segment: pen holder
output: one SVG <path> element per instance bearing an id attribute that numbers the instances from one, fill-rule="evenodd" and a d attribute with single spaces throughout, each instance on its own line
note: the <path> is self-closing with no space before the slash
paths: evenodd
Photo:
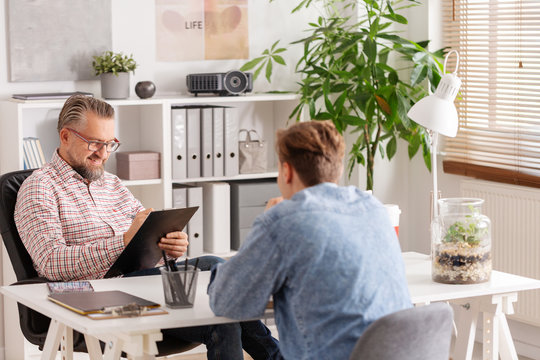
<path id="1" fill-rule="evenodd" d="M 200 269 L 194 267 L 189 265 L 187 271 L 182 268 L 177 271 L 171 271 L 164 267 L 160 267 L 164 292 L 165 302 L 168 308 L 186 308 L 193 307 L 197 286 L 197 280 Z"/>

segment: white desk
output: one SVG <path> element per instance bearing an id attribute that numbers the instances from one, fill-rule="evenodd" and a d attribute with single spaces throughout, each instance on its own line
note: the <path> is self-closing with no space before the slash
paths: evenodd
<path id="1" fill-rule="evenodd" d="M 506 314 L 513 314 L 513 303 L 517 301 L 517 292 L 540 288 L 540 281 L 497 271 L 493 271 L 489 282 L 472 285 L 452 285 L 436 283 L 431 280 L 431 262 L 428 255 L 411 252 L 403 254 L 406 270 L 407 279 L 413 304 L 420 305 L 438 301 L 447 301 L 459 305 L 455 315 L 457 330 L 457 336 L 453 356 L 457 360 L 471 360 L 477 323 L 480 314 L 483 314 L 483 360 L 498 360 L 499 353 L 502 359 L 518 359 L 506 318 Z"/>
<path id="2" fill-rule="evenodd" d="M 151 359 L 157 352 L 156 342 L 162 339 L 161 329 L 234 322 L 234 320 L 215 316 L 209 306 L 208 296 L 206 290 L 209 280 L 210 272 L 200 272 L 198 281 L 194 308 L 184 309 L 172 309 L 165 307 L 161 279 L 161 275 L 101 280 L 92 280 L 91 283 L 96 291 L 119 290 L 162 304 L 170 314 L 129 318 L 123 318 L 103 320 L 93 320 L 69 310 L 47 300 L 48 291 L 45 284 L 38 284 L 15 286 L 3 286 L 0 291 L 5 295 L 51 318 L 51 323 L 41 359 L 54 359 L 60 342 L 66 346 L 65 359 L 72 359 L 72 328 L 84 334 L 89 350 L 90 359 L 119 359 L 122 350 L 136 358 Z M 103 356 L 97 339 L 104 341 L 107 345 Z"/>
<path id="3" fill-rule="evenodd" d="M 48 301 L 46 284 L 39 284 L 2 287 L 0 291 L 5 295 L 53 319 L 41 359 L 54 359 L 59 342 L 65 346 L 64 359 L 71 359 L 72 328 L 86 335 L 90 359 L 118 359 L 122 350 L 136 358 L 152 358 L 157 352 L 156 342 L 162 339 L 161 329 L 233 322 L 233 320 L 215 316 L 210 309 L 206 290 L 209 279 L 209 272 L 201 272 L 197 286 L 197 293 L 194 307 L 189 309 L 167 309 L 170 314 L 143 317 L 102 320 L 92 320 Z M 471 360 L 478 314 L 483 313 L 484 330 L 484 344 L 483 359 L 497 360 L 500 351 L 501 358 L 517 360 L 517 356 L 509 330 L 505 315 L 513 312 L 512 302 L 517 301 L 517 292 L 540 288 L 540 281 L 500 272 L 494 271 L 490 282 L 474 285 L 450 285 L 435 283 L 431 280 L 431 264 L 429 256 L 417 253 L 404 253 L 407 278 L 412 301 L 416 306 L 438 301 L 447 301 L 460 305 L 461 310 L 457 315 L 458 334 L 453 358 L 457 360 Z M 100 280 L 91 281 L 96 291 L 113 290 L 121 290 L 164 305 L 161 277 L 157 276 Z M 97 339 L 105 341 L 107 346 L 103 356 Z"/>

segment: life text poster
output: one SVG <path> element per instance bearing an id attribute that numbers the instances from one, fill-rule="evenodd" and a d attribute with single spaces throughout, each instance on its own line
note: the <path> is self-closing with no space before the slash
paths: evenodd
<path id="1" fill-rule="evenodd" d="M 158 61 L 181 61 L 204 60 L 233 59 L 247 59 L 249 54 L 248 19 L 248 0 L 156 0 L 156 57 Z"/>

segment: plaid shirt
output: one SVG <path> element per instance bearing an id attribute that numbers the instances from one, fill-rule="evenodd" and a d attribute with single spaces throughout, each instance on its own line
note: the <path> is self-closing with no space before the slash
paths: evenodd
<path id="1" fill-rule="evenodd" d="M 142 205 L 121 182 L 116 176 L 106 172 L 101 179 L 89 183 L 77 173 L 55 152 L 50 163 L 37 170 L 24 182 L 19 191 L 14 215 L 19 234 L 33 261 L 39 275 L 55 281 L 65 281 L 102 278 L 124 248 L 123 235 L 129 228 L 136 213 L 144 209 Z"/>

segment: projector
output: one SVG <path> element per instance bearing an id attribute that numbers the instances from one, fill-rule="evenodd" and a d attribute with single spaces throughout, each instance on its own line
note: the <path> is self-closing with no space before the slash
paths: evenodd
<path id="1" fill-rule="evenodd" d="M 218 96 L 238 95 L 247 92 L 251 92 L 253 87 L 252 80 L 252 74 L 243 72 L 241 71 L 234 70 L 224 73 L 211 73 L 191 74 L 187 75 L 186 80 L 188 91 L 196 95 L 196 96 L 201 93 L 212 93 L 220 95 Z"/>

